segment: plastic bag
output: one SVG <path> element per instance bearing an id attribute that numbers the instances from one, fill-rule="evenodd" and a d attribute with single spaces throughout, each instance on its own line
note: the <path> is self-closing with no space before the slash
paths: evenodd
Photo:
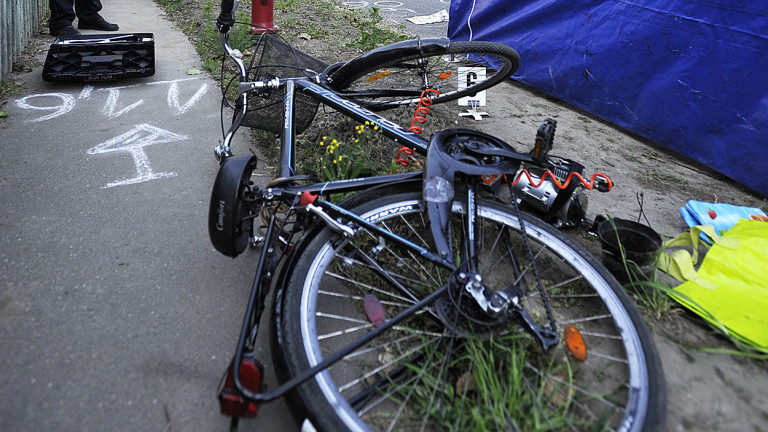
<path id="1" fill-rule="evenodd" d="M 764 212 L 757 208 L 747 207 L 724 203 L 712 203 L 690 200 L 685 206 L 680 209 L 681 216 L 689 227 L 701 225 L 712 225 L 718 235 L 720 235 L 735 225 L 740 219 L 761 220 L 768 221 L 768 218 Z M 701 237 L 706 243 L 713 244 L 705 237 Z"/>
<path id="2" fill-rule="evenodd" d="M 674 288 L 670 294 L 674 299 L 706 320 L 757 350 L 768 352 L 768 279 L 765 274 L 768 269 L 768 222 L 741 219 L 719 237 L 712 226 L 694 226 L 691 231 L 668 242 L 667 247 L 693 243 L 693 257 L 683 250 L 679 250 L 661 260 L 660 268 L 675 277 L 686 282 Z M 697 259 L 697 241 L 703 231 L 714 243 L 702 261 L 698 271 L 694 270 Z"/>

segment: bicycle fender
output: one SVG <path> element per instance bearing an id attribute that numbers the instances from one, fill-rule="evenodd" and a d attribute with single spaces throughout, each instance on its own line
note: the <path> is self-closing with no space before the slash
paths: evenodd
<path id="1" fill-rule="evenodd" d="M 472 176 L 490 176 L 502 174 L 514 174 L 519 167 L 521 161 L 529 159 L 530 156 L 518 153 L 508 144 L 493 136 L 478 131 L 463 129 L 447 129 L 434 134 L 430 143 L 423 179 L 423 194 L 433 241 L 439 255 L 453 264 L 453 257 L 450 241 L 450 219 L 455 187 L 455 177 L 458 172 Z"/>
<path id="2" fill-rule="evenodd" d="M 243 227 L 243 218 L 249 214 L 240 197 L 243 186 L 250 178 L 251 172 L 255 169 L 257 160 L 253 155 L 226 158 L 220 167 L 213 187 L 209 209 L 208 227 L 210 240 L 216 250 L 226 256 L 235 258 L 245 250 L 248 243 L 250 230 Z"/>

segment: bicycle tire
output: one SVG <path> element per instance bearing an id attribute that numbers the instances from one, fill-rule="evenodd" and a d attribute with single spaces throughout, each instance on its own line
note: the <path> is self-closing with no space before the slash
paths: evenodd
<path id="1" fill-rule="evenodd" d="M 441 103 L 472 95 L 478 92 L 489 88 L 510 77 L 517 69 L 520 63 L 519 55 L 514 49 L 499 43 L 479 41 L 457 41 L 450 43 L 447 47 L 435 48 L 421 54 L 416 50 L 402 50 L 385 47 L 387 55 L 364 55 L 350 61 L 331 72 L 328 79 L 329 86 L 343 96 L 371 109 L 382 110 L 413 103 L 418 103 L 422 91 L 431 88 L 438 90 L 440 95 L 432 99 L 432 103 Z M 459 91 L 458 86 L 460 77 L 466 77 L 467 72 L 458 71 L 460 67 L 479 67 L 486 75 L 485 80 Z M 418 65 L 417 61 L 423 61 L 422 65 Z M 425 75 L 428 83 L 424 83 Z"/>
<path id="2" fill-rule="evenodd" d="M 615 279 L 590 255 L 568 238 L 536 218 L 524 215 L 524 225 L 548 288 L 552 310 L 560 333 L 567 322 L 579 327 L 590 351 L 583 363 L 566 354 L 563 343 L 544 353 L 529 335 L 513 325 L 463 322 L 447 318 L 458 315 L 445 302 L 415 315 L 301 386 L 296 392 L 314 425 L 320 430 L 620 430 L 625 431 L 662 430 L 665 410 L 664 378 L 655 345 L 638 311 Z M 341 242 L 338 235 L 325 228 L 306 242 L 291 268 L 283 296 L 279 339 L 288 371 L 294 376 L 373 327 L 362 307 L 364 293 L 376 293 L 389 317 L 413 302 L 387 284 L 350 251 L 358 248 L 387 270 L 388 275 L 409 286 L 417 298 L 450 277 L 412 254 L 396 256 L 396 249 L 360 229 L 354 241 Z M 422 245 L 426 229 L 420 192 L 399 188 L 364 194 L 355 200 L 354 212 Z M 478 200 L 487 245 L 504 244 L 505 254 L 495 255 L 496 245 L 477 256 L 481 264 L 492 266 L 494 276 L 486 280 L 488 286 L 504 282 L 509 275 L 509 253 L 519 244 L 520 220 L 499 204 Z M 545 319 L 535 288 L 522 299 L 532 317 Z M 463 205 L 454 203 L 455 217 L 461 219 Z M 466 362 L 471 350 L 489 355 L 475 355 L 473 364 Z M 372 397 L 378 405 L 359 403 Z M 486 424 L 471 424 L 480 417 Z M 452 366 L 440 370 L 441 361 Z M 392 372 L 398 370 L 405 372 L 405 378 Z"/>

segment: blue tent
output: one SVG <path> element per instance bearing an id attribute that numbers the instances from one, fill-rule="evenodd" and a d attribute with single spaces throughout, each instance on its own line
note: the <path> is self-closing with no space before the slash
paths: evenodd
<path id="1" fill-rule="evenodd" d="M 514 78 L 690 157 L 768 196 L 768 3 L 743 0 L 587 0 L 565 1 L 543 0 L 452 0 L 448 34 L 453 40 L 490 40 L 504 43 L 520 51 L 522 63 Z"/>

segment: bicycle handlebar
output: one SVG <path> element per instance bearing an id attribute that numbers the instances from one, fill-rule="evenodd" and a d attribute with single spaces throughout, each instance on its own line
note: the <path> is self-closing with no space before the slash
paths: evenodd
<path id="1" fill-rule="evenodd" d="M 234 10 L 235 0 L 221 0 L 221 10 L 216 22 L 220 32 L 223 33 L 227 33 L 234 24 L 235 23 L 234 14 Z"/>

